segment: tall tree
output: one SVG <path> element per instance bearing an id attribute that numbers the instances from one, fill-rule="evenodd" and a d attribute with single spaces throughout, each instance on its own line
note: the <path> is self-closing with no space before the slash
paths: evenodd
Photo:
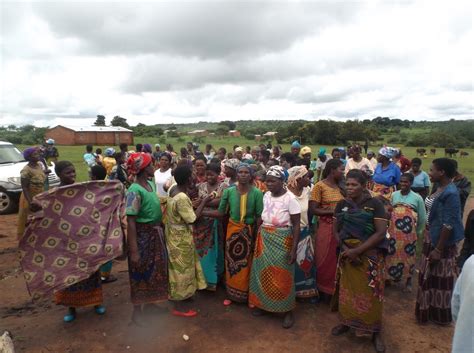
<path id="1" fill-rule="evenodd" d="M 114 126 L 118 126 L 126 128 L 128 128 L 130 127 L 125 118 L 123 118 L 119 116 L 115 116 L 111 121 L 111 125 Z"/>
<path id="2" fill-rule="evenodd" d="M 96 126 L 104 126 L 106 125 L 105 116 L 101 115 L 97 115 L 97 118 L 94 124 Z"/>

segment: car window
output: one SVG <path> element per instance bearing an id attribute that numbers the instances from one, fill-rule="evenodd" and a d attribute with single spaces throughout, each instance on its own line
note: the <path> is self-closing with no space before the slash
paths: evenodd
<path id="1" fill-rule="evenodd" d="M 0 164 L 11 163 L 15 163 L 25 161 L 25 160 L 22 154 L 17 148 L 12 145 L 0 145 Z"/>

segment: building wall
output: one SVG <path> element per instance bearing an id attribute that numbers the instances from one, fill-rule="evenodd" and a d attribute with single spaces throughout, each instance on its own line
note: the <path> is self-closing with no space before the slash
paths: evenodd
<path id="1" fill-rule="evenodd" d="M 233 137 L 240 137 L 241 135 L 240 131 L 236 131 L 234 132 L 230 132 L 229 135 Z"/>
<path id="2" fill-rule="evenodd" d="M 96 133 L 94 132 L 75 132 L 74 144 L 77 145 L 83 145 L 92 144 L 92 145 L 96 144 Z"/>
<path id="3" fill-rule="evenodd" d="M 61 126 L 56 127 L 49 130 L 45 133 L 45 139 L 49 139 L 50 138 L 54 140 L 56 144 L 61 145 L 69 145 L 74 144 L 75 137 L 74 136 L 74 131 L 65 128 Z"/>

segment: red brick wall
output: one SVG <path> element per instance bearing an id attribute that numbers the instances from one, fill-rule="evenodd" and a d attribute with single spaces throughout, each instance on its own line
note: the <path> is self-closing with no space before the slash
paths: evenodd
<path id="1" fill-rule="evenodd" d="M 79 145 L 96 144 L 96 133 L 94 132 L 76 132 L 75 134 L 74 143 L 72 144 Z"/>
<path id="2" fill-rule="evenodd" d="M 74 144 L 75 139 L 74 136 L 74 131 L 65 128 L 61 126 L 56 127 L 49 130 L 45 133 L 45 139 L 49 139 L 50 138 L 54 140 L 56 144 L 61 145 L 69 145 Z"/>

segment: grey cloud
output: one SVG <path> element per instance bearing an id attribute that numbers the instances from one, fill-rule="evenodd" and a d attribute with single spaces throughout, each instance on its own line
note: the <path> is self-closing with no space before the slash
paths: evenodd
<path id="1" fill-rule="evenodd" d="M 142 3 L 138 6 L 126 3 L 89 3 L 43 3 L 34 5 L 35 12 L 47 21 L 52 31 L 59 37 L 73 37 L 82 40 L 84 52 L 99 54 L 129 54 L 168 53 L 174 55 L 196 56 L 202 58 L 213 58 L 227 56 L 235 56 L 280 51 L 290 46 L 296 40 L 312 34 L 319 29 L 354 16 L 358 7 L 351 3 L 292 3 L 250 2 Z"/>

